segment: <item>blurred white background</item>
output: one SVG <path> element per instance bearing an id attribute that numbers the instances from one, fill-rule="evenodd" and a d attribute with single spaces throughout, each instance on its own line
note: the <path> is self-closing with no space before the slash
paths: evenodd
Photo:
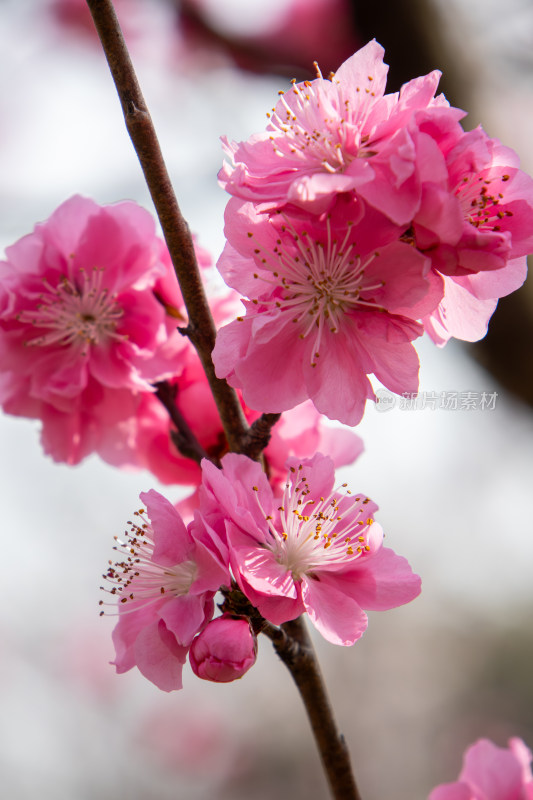
<path id="1" fill-rule="evenodd" d="M 118 677 L 110 665 L 112 618 L 98 618 L 99 580 L 111 554 L 112 536 L 122 533 L 140 492 L 158 484 L 149 474 L 119 472 L 92 457 L 74 470 L 51 462 L 39 451 L 39 423 L 0 416 L 2 531 L 6 547 L 0 565 L 0 766 L 2 795 L 11 800 L 175 799 L 324 798 L 326 790 L 298 697 L 284 668 L 263 640 L 257 665 L 242 681 L 226 686 L 201 682 L 186 668 L 183 692 L 166 696 L 134 672 Z M 512 397 L 455 342 L 440 351 L 426 340 L 419 345 L 422 392 L 498 392 L 494 410 L 403 410 L 400 405 L 382 414 L 370 406 L 357 432 L 365 439 L 366 452 L 343 476 L 354 490 L 366 492 L 378 502 L 388 545 L 407 557 L 424 582 L 422 596 L 408 607 L 372 616 L 368 632 L 355 647 L 344 649 L 316 641 L 342 731 L 347 735 L 364 800 L 425 798 L 434 783 L 455 778 L 464 746 L 483 735 L 502 744 L 515 733 L 533 742 L 532 522 L 533 420 L 530 409 Z M 102 52 L 92 38 L 52 17 L 52 2 L 3 0 L 0 17 L 0 244 L 3 248 L 26 233 L 71 194 L 82 193 L 103 204 L 130 197 L 152 210 Z M 289 79 L 238 71 L 226 56 L 195 48 L 176 26 L 172 6 L 156 0 L 123 0 L 119 5 L 143 90 L 155 122 L 181 207 L 200 243 L 216 257 L 223 246 L 222 219 L 226 197 L 215 179 L 222 160 L 219 135 L 241 140 L 265 126 L 265 114 Z M 533 169 L 533 129 L 531 65 L 523 55 L 531 44 L 533 15 L 526 3 L 510 2 L 502 19 L 497 1 L 460 3 L 442 3 L 451 51 L 461 58 L 472 99 L 472 120 L 519 151 L 525 169 Z M 164 494 L 177 500 L 181 490 L 165 489 Z"/>

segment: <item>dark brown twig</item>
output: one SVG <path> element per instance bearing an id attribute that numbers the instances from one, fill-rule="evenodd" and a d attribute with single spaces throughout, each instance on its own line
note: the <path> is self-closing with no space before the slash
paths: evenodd
<path id="1" fill-rule="evenodd" d="M 180 286 L 189 317 L 189 322 L 185 332 L 197 350 L 207 376 L 215 400 L 230 449 L 239 452 L 248 427 L 235 391 L 226 382 L 216 377 L 211 358 L 216 332 L 200 276 L 190 232 L 179 208 L 162 155 L 156 133 L 136 76 L 111 0 L 87 0 L 120 100 L 128 132 L 138 157 L 157 213 Z"/>
<path id="2" fill-rule="evenodd" d="M 303 617 L 285 623 L 278 627 L 266 621 L 234 583 L 231 588 L 223 589 L 224 601 L 220 608 L 224 612 L 248 617 L 256 634 L 262 633 L 270 639 L 278 655 L 290 672 L 302 698 L 319 752 L 333 798 L 337 800 L 362 800 L 354 779 L 348 750 L 343 736 L 338 731 L 316 655 L 307 631 Z"/>
<path id="3" fill-rule="evenodd" d="M 272 640 L 275 650 L 292 675 L 302 698 L 320 755 L 332 796 L 336 800 L 362 800 L 353 775 L 348 749 L 343 736 L 337 728 L 319 665 L 302 616 L 295 620 L 285 623 L 279 629 L 267 623 L 262 632 Z"/>
<path id="4" fill-rule="evenodd" d="M 257 460 L 270 441 L 272 428 L 279 420 L 282 414 L 278 413 L 263 413 L 251 426 L 241 441 L 241 452 L 249 457 Z"/>
<path id="5" fill-rule="evenodd" d="M 156 391 L 156 395 L 167 411 L 176 429 L 175 431 L 171 431 L 171 436 L 172 440 L 182 455 L 195 461 L 200 464 L 203 458 L 207 458 L 211 460 L 219 466 L 217 462 L 208 455 L 194 434 L 180 410 L 176 402 L 178 391 L 178 387 L 172 385 L 165 381 L 155 384 Z"/>

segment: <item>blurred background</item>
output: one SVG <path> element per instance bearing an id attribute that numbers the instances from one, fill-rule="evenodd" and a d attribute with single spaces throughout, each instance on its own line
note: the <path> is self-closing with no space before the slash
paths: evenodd
<path id="1" fill-rule="evenodd" d="M 367 450 L 342 476 L 355 491 L 364 491 L 378 502 L 388 545 L 406 557 L 423 579 L 422 596 L 408 607 L 372 616 L 368 632 L 352 649 L 316 642 L 339 723 L 347 738 L 364 800 L 425 798 L 434 784 L 456 778 L 465 746 L 483 735 L 502 745 L 515 734 L 533 746 L 533 532 L 531 503 L 533 426 L 532 291 L 529 285 L 500 303 L 485 341 L 467 346 L 455 341 L 439 352 L 428 340 L 420 342 L 421 392 L 473 392 L 497 395 L 494 408 L 474 411 L 395 407 L 381 414 L 371 405 L 358 429 Z M 113 535 L 122 533 L 140 492 L 158 485 L 150 474 L 117 471 L 93 457 L 74 469 L 47 461 L 39 449 L 39 423 L 4 416 L 0 418 L 2 534 L 6 546 L 0 565 L 0 769 L 2 793 L 11 800 L 118 800 L 326 798 L 327 791 L 301 705 L 288 674 L 264 639 L 257 665 L 238 683 L 220 686 L 199 681 L 186 668 L 183 692 L 165 696 L 134 671 L 118 677 L 111 666 L 113 618 L 98 618 L 99 582 L 111 553 Z M 326 74 L 373 36 L 385 47 L 390 70 L 389 91 L 435 67 L 444 70 L 442 88 L 452 104 L 468 109 L 467 126 L 479 125 L 519 152 L 524 170 L 533 171 L 533 7 L 528 0 L 449 0 L 383 0 L 378 4 L 347 0 L 116 0 L 116 5 L 183 212 L 200 242 L 216 258 L 223 247 L 222 220 L 226 197 L 215 179 L 222 160 L 219 135 L 241 140 L 265 127 L 265 115 L 291 78 L 314 77 L 313 59 Z M 152 211 L 106 64 L 82 0 L 3 0 L 0 9 L 0 244 L 2 249 L 29 231 L 67 197 L 80 192 L 103 204 L 131 197 Z M 174 501 L 184 493 L 166 488 L 161 490 Z"/>

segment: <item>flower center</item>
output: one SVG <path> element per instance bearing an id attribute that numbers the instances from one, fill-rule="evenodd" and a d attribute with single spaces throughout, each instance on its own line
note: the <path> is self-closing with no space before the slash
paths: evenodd
<path id="1" fill-rule="evenodd" d="M 345 314 L 356 309 L 373 309 L 383 311 L 382 306 L 372 300 L 372 292 L 383 287 L 384 281 L 372 281 L 365 278 L 365 270 L 379 253 L 373 253 L 363 261 L 349 241 L 352 224 L 347 224 L 348 229 L 342 242 L 333 238 L 329 218 L 326 224 L 327 236 L 325 242 L 313 238 L 305 231 L 299 234 L 288 220 L 281 228 L 281 235 L 271 253 L 264 254 L 265 258 L 260 259 L 261 267 L 271 268 L 274 280 L 260 278 L 278 287 L 272 300 L 252 299 L 253 304 L 281 309 L 292 314 L 292 322 L 299 327 L 299 336 L 303 339 L 314 334 L 311 365 L 316 367 L 316 360 L 319 356 L 324 332 L 338 333 Z M 269 265 L 272 255 L 276 256 L 277 262 Z M 264 255 L 259 248 L 254 253 Z"/>
<path id="2" fill-rule="evenodd" d="M 500 207 L 505 200 L 504 185 L 509 179 L 509 175 L 504 174 L 490 179 L 485 179 L 476 175 L 466 176 L 457 187 L 455 192 L 460 202 L 465 217 L 470 224 L 485 231 L 490 230 L 497 232 L 501 230 L 501 221 L 507 217 L 513 217 L 513 212 Z"/>
<path id="3" fill-rule="evenodd" d="M 370 500 L 362 496 L 352 497 L 350 490 L 340 493 L 339 488 L 346 489 L 347 483 L 334 490 L 328 497 L 314 495 L 300 465 L 297 470 L 291 466 L 291 474 L 285 486 L 282 504 L 278 509 L 279 519 L 276 525 L 270 515 L 265 516 L 272 538 L 271 548 L 280 564 L 286 567 L 296 580 L 322 567 L 340 565 L 355 561 L 369 553 L 371 549 L 368 543 L 369 530 L 374 521 L 365 510 Z"/>
<path id="4" fill-rule="evenodd" d="M 367 77 L 366 85 L 351 87 L 356 93 L 357 100 L 355 104 L 348 98 L 343 97 L 343 87 L 330 76 L 331 80 L 325 80 L 315 62 L 318 78 L 313 81 L 305 81 L 299 85 L 293 78 L 293 88 L 286 93 L 279 91 L 280 101 L 268 116 L 270 121 L 269 129 L 283 132 L 283 137 L 270 137 L 275 154 L 307 163 L 311 160 L 321 163 L 324 170 L 331 173 L 343 172 L 355 157 L 368 157 L 376 155 L 369 145 L 369 136 L 361 134 L 375 97 L 371 76 Z"/>
<path id="5" fill-rule="evenodd" d="M 115 562 L 110 561 L 107 572 L 102 576 L 113 588 L 100 587 L 103 591 L 118 596 L 120 604 L 135 603 L 131 610 L 139 610 L 139 601 L 144 607 L 160 600 L 166 595 L 181 596 L 186 595 L 197 576 L 197 564 L 193 561 L 186 561 L 170 566 L 163 566 L 153 561 L 154 544 L 152 527 L 145 515 L 145 509 L 134 511 L 134 516 L 139 518 L 140 523 L 129 521 L 130 530 L 125 533 L 126 541 L 122 541 L 116 536 L 117 545 L 112 548 L 124 558 Z M 100 601 L 99 606 L 107 605 L 104 601 Z M 100 615 L 106 613 L 101 610 Z"/>
<path id="6" fill-rule="evenodd" d="M 110 295 L 108 289 L 102 286 L 103 268 L 93 268 L 89 273 L 81 268 L 75 282 L 64 276 L 54 288 L 47 279 L 43 281 L 44 289 L 34 310 L 23 311 L 17 316 L 18 321 L 47 331 L 25 342 L 29 346 L 46 346 L 55 345 L 80 347 L 83 356 L 87 355 L 89 345 L 99 345 L 111 339 L 121 339 L 125 337 L 115 331 L 124 312 L 117 303 L 115 295 Z"/>

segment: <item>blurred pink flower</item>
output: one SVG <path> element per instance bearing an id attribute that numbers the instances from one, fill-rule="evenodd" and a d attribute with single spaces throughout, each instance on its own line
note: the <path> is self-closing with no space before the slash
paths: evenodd
<path id="1" fill-rule="evenodd" d="M 334 467 L 331 459 L 319 453 L 307 460 L 289 459 L 287 484 L 281 501 L 276 499 L 259 464 L 243 456 L 230 453 L 223 458 L 221 471 L 205 460 L 202 464 L 204 476 L 200 494 L 200 509 L 192 526 L 199 534 L 211 537 L 213 547 L 223 560 L 229 558 L 233 574 L 241 590 L 266 619 L 277 625 L 292 619 L 306 611 L 314 625 L 326 639 L 335 644 L 350 645 L 362 636 L 367 626 L 367 617 L 363 609 L 384 610 L 404 604 L 415 598 L 420 592 L 420 578 L 413 574 L 406 560 L 382 545 L 383 531 L 373 518 L 377 506 L 367 498 L 334 487 Z"/>
<path id="2" fill-rule="evenodd" d="M 239 728 L 241 717 L 229 719 L 222 706 L 214 705 L 212 697 L 205 697 L 201 691 L 188 695 L 175 696 L 174 704 L 169 696 L 151 697 L 147 711 L 131 721 L 129 730 L 133 735 L 135 746 L 149 755 L 151 761 L 169 771 L 173 771 L 182 783 L 187 778 L 195 780 L 195 792 L 203 791 L 199 788 L 204 786 L 205 796 L 214 797 L 220 796 L 226 783 L 234 781 L 255 759 L 259 744 Z"/>
<path id="3" fill-rule="evenodd" d="M 376 399 L 367 375 L 373 373 L 391 392 L 417 392 L 419 362 L 412 341 L 424 331 L 417 319 L 432 311 L 442 297 L 443 280 L 436 275 L 429 282 L 430 262 L 414 248 L 398 240 L 394 226 L 371 208 L 362 213 L 349 199 L 340 198 L 325 219 L 279 213 L 271 215 L 259 214 L 253 204 L 231 199 L 226 210 L 226 234 L 228 242 L 217 266 L 228 284 L 250 299 L 244 302 L 247 313 L 219 331 L 213 355 L 217 376 L 226 378 L 231 385 L 242 390 L 246 405 L 269 412 L 284 411 L 310 398 L 319 412 L 350 425 L 356 425 L 363 415 L 366 399 Z"/>
<path id="4" fill-rule="evenodd" d="M 465 752 L 462 771 L 457 782 L 439 785 L 430 794 L 428 800 L 533 800 L 533 776 L 531 770 L 532 754 L 520 738 L 511 738 L 507 748 L 500 748 L 487 739 L 480 739 Z"/>
<path id="5" fill-rule="evenodd" d="M 98 35 L 91 15 L 86 0 L 45 0 L 48 12 L 54 22 L 63 28 L 63 34 L 71 37 L 75 35 L 99 45 Z M 134 47 L 147 35 L 147 31 L 152 27 L 153 9 L 149 9 L 143 0 L 112 0 L 120 21 L 122 31 L 129 47 Z"/>
<path id="6" fill-rule="evenodd" d="M 318 78 L 293 85 L 278 101 L 265 132 L 253 135 L 247 142 L 237 143 L 222 139 L 228 159 L 219 174 L 221 185 L 232 195 L 272 208 L 291 203 L 317 214 L 329 209 L 338 192 L 353 192 L 399 225 L 408 225 L 420 205 L 419 155 L 408 125 L 418 110 L 427 108 L 446 109 L 452 119 L 459 119 L 465 113 L 449 107 L 442 95 L 434 97 L 441 73 L 436 71 L 405 84 L 399 94 L 384 95 L 388 68 L 383 62 L 384 49 L 374 39 L 344 62 L 331 79 Z"/>
<path id="7" fill-rule="evenodd" d="M 38 224 L 32 232 L 7 249 L 7 261 L 0 263 L 0 363 L 4 377 L 0 385 L 0 402 L 7 413 L 42 419 L 44 450 L 56 460 L 76 464 L 93 451 L 115 464 L 134 463 L 134 419 L 139 393 L 154 391 L 151 383 L 174 375 L 179 369 L 179 359 L 187 345 L 176 329 L 176 319 L 185 321 L 180 293 L 164 243 L 157 237 L 152 216 L 132 201 L 102 207 L 90 200 L 76 195 L 62 204 L 46 222 Z"/>
<path id="8" fill-rule="evenodd" d="M 251 3 L 247 0 L 222 4 L 217 0 L 182 0 L 180 10 L 185 22 L 185 31 L 201 37 L 201 42 L 214 48 L 222 48 L 229 53 L 240 68 L 255 71 L 285 71 L 298 65 L 307 72 L 315 58 L 328 70 L 336 67 L 340 58 L 345 58 L 353 52 L 355 40 L 351 10 L 349 0 L 286 0 L 269 4 L 261 3 Z"/>
<path id="9" fill-rule="evenodd" d="M 270 482 L 277 494 L 285 478 L 285 461 L 291 454 L 300 457 L 310 456 L 318 449 L 329 453 L 337 467 L 352 463 L 363 451 L 363 441 L 349 429 L 326 427 L 312 403 L 307 402 L 285 413 L 272 430 L 271 440 L 263 453 Z M 199 485 L 201 481 L 201 469 L 197 464 L 181 454 L 172 441 L 170 434 L 172 427 L 169 414 L 154 394 L 143 394 L 137 416 L 136 453 L 140 463 L 165 484 Z M 168 382 L 177 389 L 176 405 L 209 456 L 219 458 L 228 450 L 217 409 L 204 372 L 195 353 L 191 352 L 180 376 Z M 244 406 L 247 421 L 252 422 L 259 417 L 259 413 Z"/>
<path id="10" fill-rule="evenodd" d="M 216 682 L 229 682 L 241 678 L 255 663 L 257 656 L 257 639 L 251 628 L 249 620 L 245 618 L 237 618 L 224 614 L 212 620 L 208 624 L 193 641 L 189 654 L 189 659 L 192 670 L 199 678 Z"/>
<path id="11" fill-rule="evenodd" d="M 113 639 L 116 655 L 114 663 L 118 674 L 125 672 L 136 666 L 144 676 L 164 691 L 182 688 L 181 672 L 192 640 L 212 617 L 214 607 L 213 598 L 220 586 L 231 584 L 228 569 L 210 548 L 206 547 L 200 538 L 192 535 L 171 503 L 153 489 L 139 496 L 146 506 L 147 516 L 143 509 L 135 512 L 136 522 L 131 522 L 131 529 L 124 543 L 117 538 L 116 552 L 121 560 L 109 566 L 104 577 L 113 588 L 106 590 L 118 599 L 119 620 L 113 632 Z"/>

